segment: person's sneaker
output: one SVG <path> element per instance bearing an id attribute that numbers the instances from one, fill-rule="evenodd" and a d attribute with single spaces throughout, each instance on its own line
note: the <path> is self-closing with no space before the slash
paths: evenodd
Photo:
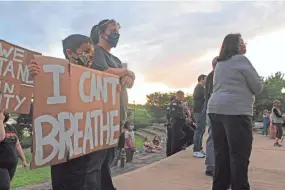
<path id="1" fill-rule="evenodd" d="M 213 171 L 205 171 L 205 175 L 208 176 L 212 177 L 213 175 Z"/>
<path id="2" fill-rule="evenodd" d="M 204 158 L 206 156 L 200 152 L 194 152 L 193 155 L 194 157 L 199 158 Z"/>
<path id="3" fill-rule="evenodd" d="M 274 147 L 281 147 L 283 146 L 278 143 L 274 143 Z"/>
<path id="4" fill-rule="evenodd" d="M 205 155 L 206 155 L 206 154 L 202 149 L 200 152 Z"/>

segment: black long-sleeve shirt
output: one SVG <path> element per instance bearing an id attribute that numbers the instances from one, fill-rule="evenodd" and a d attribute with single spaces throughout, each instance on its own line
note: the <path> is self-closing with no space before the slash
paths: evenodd
<path id="1" fill-rule="evenodd" d="M 193 109 L 193 113 L 202 113 L 202 111 L 204 104 L 205 100 L 204 95 L 204 88 L 201 84 L 197 84 L 197 85 L 194 90 L 193 96 L 194 104 Z"/>
<path id="2" fill-rule="evenodd" d="M 206 80 L 205 89 L 205 105 L 206 107 L 209 99 L 210 99 L 211 95 L 213 92 L 213 81 L 214 71 L 211 71 L 208 75 Z"/>

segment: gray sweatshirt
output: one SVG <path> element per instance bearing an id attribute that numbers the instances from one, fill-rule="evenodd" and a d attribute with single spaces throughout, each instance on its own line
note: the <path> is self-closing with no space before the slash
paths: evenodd
<path id="1" fill-rule="evenodd" d="M 213 93 L 209 99 L 207 113 L 212 113 L 228 115 L 246 115 L 253 116 L 253 106 L 255 99 L 254 95 L 259 94 L 262 90 L 264 85 L 262 80 L 251 63 L 246 56 L 242 55 L 236 55 L 228 60 L 224 61 L 218 63 L 215 69 L 213 83 Z"/>

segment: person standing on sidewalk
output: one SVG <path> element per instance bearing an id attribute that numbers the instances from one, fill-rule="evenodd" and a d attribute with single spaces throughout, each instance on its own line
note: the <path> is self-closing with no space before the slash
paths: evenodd
<path id="1" fill-rule="evenodd" d="M 195 88 L 194 90 L 193 97 L 194 102 L 193 111 L 193 115 L 196 123 L 196 127 L 197 127 L 194 134 L 194 139 L 193 156 L 199 158 L 204 158 L 205 156 L 205 154 L 202 149 L 202 144 L 203 136 L 205 132 L 206 117 L 205 112 L 203 115 L 203 108 L 205 100 L 204 95 L 204 88 L 206 81 L 207 76 L 205 75 L 200 75 L 198 78 L 198 83 Z"/>
<path id="2" fill-rule="evenodd" d="M 279 100 L 275 100 L 273 101 L 272 116 L 272 121 L 274 126 L 275 124 L 276 130 L 276 134 L 274 146 L 276 147 L 280 147 L 282 146 L 279 142 L 283 135 L 282 125 L 284 121 L 284 119 L 280 109 L 281 105 Z"/>
<path id="3" fill-rule="evenodd" d="M 101 21 L 91 29 L 90 37 L 94 45 L 94 59 L 92 64 L 91 69 L 99 70 L 107 73 L 115 75 L 120 77 L 120 83 L 122 87 L 120 94 L 120 119 L 121 125 L 126 121 L 126 117 L 128 101 L 128 97 L 127 88 L 132 88 L 134 83 L 135 78 L 135 74 L 131 71 L 124 67 L 120 59 L 111 53 L 112 49 L 116 48 L 119 41 L 120 35 L 120 29 L 121 27 L 119 23 L 112 19 L 105 19 Z M 102 185 L 101 190 L 116 190 L 113 184 L 110 167 L 114 159 L 115 153 L 115 148 L 107 148 L 107 154 L 101 169 L 101 183 Z"/>
<path id="4" fill-rule="evenodd" d="M 185 124 L 186 117 L 182 103 L 184 100 L 184 92 L 182 91 L 177 91 L 176 96 L 176 98 L 172 101 L 170 105 L 171 117 L 171 132 L 172 136 L 171 143 L 171 155 L 175 154 L 180 151 L 182 150 L 181 142 L 182 134 L 183 134 L 182 129 Z"/>
<path id="5" fill-rule="evenodd" d="M 206 167 L 205 174 L 208 176 L 213 176 L 214 170 L 214 147 L 213 142 L 212 129 L 210 120 L 207 115 L 206 119 L 208 126 L 208 137 L 206 143 L 206 156 L 205 163 Z M 203 111 L 205 114 L 207 109 L 207 104 L 213 92 L 213 82 L 214 70 L 216 66 L 218 57 L 215 57 L 212 62 L 212 65 L 213 69 L 208 75 L 206 80 L 205 89 L 205 101 Z"/>
<path id="6" fill-rule="evenodd" d="M 246 50 L 246 46 L 240 34 L 228 34 L 224 39 L 214 74 L 213 91 L 208 103 L 207 112 L 211 121 L 215 156 L 215 168 L 213 180 L 212 190 L 227 190 L 231 184 L 231 190 L 251 190 L 248 178 L 248 171 L 249 161 L 252 149 L 253 135 L 252 127 L 253 107 L 255 98 L 254 96 L 262 91 L 264 85 L 262 80 L 249 60 L 245 55 Z"/>
<path id="7" fill-rule="evenodd" d="M 270 123 L 269 113 L 268 110 L 264 110 L 263 113 L 263 128 L 262 135 L 267 136 L 268 135 L 268 131 Z"/>

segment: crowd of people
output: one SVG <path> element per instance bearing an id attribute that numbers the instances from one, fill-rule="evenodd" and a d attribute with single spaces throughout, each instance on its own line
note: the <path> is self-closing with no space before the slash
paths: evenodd
<path id="1" fill-rule="evenodd" d="M 193 140 L 193 156 L 197 158 L 205 158 L 205 166 L 206 164 L 205 175 L 213 177 L 212 190 L 225 190 L 229 189 L 234 190 L 250 190 L 250 185 L 248 179 L 248 171 L 249 161 L 252 149 L 253 135 L 253 114 L 254 96 L 258 94 L 262 91 L 264 86 L 262 78 L 258 74 L 248 58 L 244 55 L 246 52 L 246 44 L 240 34 L 228 34 L 224 39 L 219 55 L 213 59 L 212 64 L 213 70 L 207 75 L 200 75 L 193 94 L 194 103 L 192 115 L 192 120 L 195 124 Z M 167 111 L 170 116 L 170 124 L 167 124 L 168 137 L 167 148 L 169 155 L 175 154 L 183 149 L 181 145 L 184 134 L 186 120 L 183 111 L 183 92 L 178 91 L 175 98 L 172 99 Z M 282 147 L 281 143 L 283 135 L 282 126 L 284 122 L 285 115 L 280 111 L 280 101 L 274 99 L 272 111 L 265 110 L 263 114 L 264 121 L 263 135 L 268 135 L 268 128 L 270 133 L 271 138 L 275 138 L 274 147 Z M 208 125 L 208 137 L 206 143 L 206 152 L 203 151 L 202 143 L 206 125 Z"/>
<path id="2" fill-rule="evenodd" d="M 205 162 L 206 166 L 205 174 L 213 177 L 212 190 L 226 190 L 230 188 L 234 190 L 250 190 L 248 179 L 248 168 L 253 139 L 252 124 L 254 96 L 263 90 L 263 82 L 248 58 L 244 55 L 246 51 L 246 46 L 240 34 L 229 34 L 224 39 L 220 53 L 212 62 L 213 70 L 207 75 L 200 75 L 193 94 L 194 104 L 192 112 L 184 97 L 184 92 L 178 91 L 171 100 L 167 110 L 167 142 L 166 155 L 170 156 L 193 144 L 193 156 L 197 158 L 206 158 Z M 136 149 L 133 128 L 133 124 L 126 120 L 126 115 L 128 99 L 127 88 L 132 88 L 136 77 L 134 73 L 123 66 L 119 58 L 110 53 L 111 49 L 116 47 L 119 40 L 120 24 L 113 20 L 106 19 L 101 21 L 91 29 L 90 37 L 78 34 L 71 35 L 64 39 L 62 43 L 64 55 L 69 62 L 93 69 L 103 71 L 120 77 L 120 84 L 117 89 L 120 93 L 120 109 L 121 133 L 118 147 L 101 150 L 73 159 L 67 162 L 51 166 L 51 178 L 53 190 L 62 190 L 66 189 L 73 190 L 115 190 L 112 180 L 110 167 L 116 165 L 121 156 L 122 151 L 126 151 L 126 161 L 131 162 Z M 14 129 L 6 124 L 7 116 L 1 111 L 0 116 L 0 189 L 6 190 L 10 189 L 10 183 L 15 172 L 19 155 L 23 161 L 23 167 L 27 166 L 26 160 Z M 264 134 L 267 135 L 267 126 L 271 123 L 276 129 L 276 140 L 274 146 L 280 146 L 280 140 L 282 136 L 282 127 L 284 115 L 280 112 L 280 101 L 274 101 L 271 117 L 268 111 L 264 113 Z M 161 151 L 160 140 L 156 137 L 153 141 L 144 144 L 146 151 Z M 36 76 L 41 72 L 39 63 L 33 59 L 29 66 L 31 75 Z M 209 135 L 206 144 L 206 151 L 204 153 L 202 143 L 207 123 L 209 127 L 208 131 Z M 11 155 L 11 159 L 7 159 L 6 155 Z"/>

